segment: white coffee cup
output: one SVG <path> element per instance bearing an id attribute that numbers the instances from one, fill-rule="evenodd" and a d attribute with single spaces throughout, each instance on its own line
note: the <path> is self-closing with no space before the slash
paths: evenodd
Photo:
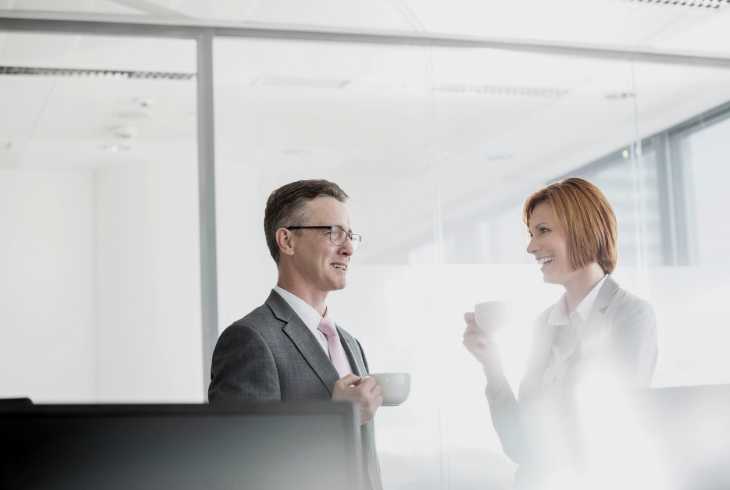
<path id="1" fill-rule="evenodd" d="M 488 301 L 479 303 L 474 306 L 474 316 L 478 327 L 486 333 L 493 333 L 509 322 L 513 312 L 509 304 L 503 301 Z"/>
<path id="2" fill-rule="evenodd" d="M 389 373 L 376 373 L 369 375 L 375 378 L 377 384 L 381 387 L 383 400 L 383 406 L 397 406 L 404 402 L 408 397 L 410 390 L 410 373 L 399 373 L 391 372 Z"/>

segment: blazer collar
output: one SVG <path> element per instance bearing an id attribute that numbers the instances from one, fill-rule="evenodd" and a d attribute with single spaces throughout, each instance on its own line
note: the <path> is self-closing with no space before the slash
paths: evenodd
<path id="1" fill-rule="evenodd" d="M 605 334 L 607 315 L 608 309 L 620 289 L 616 281 L 609 275 L 606 278 L 597 296 L 591 313 L 590 313 L 581 336 L 588 341 L 590 339 L 600 339 L 601 335 Z"/>
<path id="2" fill-rule="evenodd" d="M 579 337 L 584 339 L 595 338 L 596 334 L 600 334 L 604 330 L 605 322 L 605 315 L 610 305 L 620 288 L 616 282 L 609 274 L 601 286 L 589 316 L 583 324 L 582 330 L 578 333 Z M 557 329 L 561 327 L 560 323 L 551 322 L 551 316 L 549 313 L 546 319 L 547 326 L 539 332 L 544 336 L 542 343 L 545 346 L 543 362 L 547 362 L 550 353 L 553 349 L 554 342 Z M 576 346 L 564 352 L 562 357 L 569 357 L 575 350 Z"/>
<path id="3" fill-rule="evenodd" d="M 616 294 L 620 290 L 618 283 L 609 274 L 603 284 L 594 304 L 593 312 L 596 313 L 605 314 L 606 310 L 613 300 Z"/>
<path id="4" fill-rule="evenodd" d="M 283 323 L 282 331 L 291 341 L 331 395 L 333 387 L 339 377 L 337 372 L 320 345 L 301 319 L 279 294 L 272 290 L 265 303 L 277 319 Z"/>

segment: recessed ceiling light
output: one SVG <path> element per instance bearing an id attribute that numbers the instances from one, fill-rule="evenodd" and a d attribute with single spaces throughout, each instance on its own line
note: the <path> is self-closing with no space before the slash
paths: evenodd
<path id="1" fill-rule="evenodd" d="M 118 138 L 127 140 L 135 138 L 139 134 L 139 130 L 136 126 L 129 124 L 117 126 L 112 129 L 112 134 Z"/>
<path id="2" fill-rule="evenodd" d="M 301 156 L 310 154 L 309 150 L 296 148 L 288 148 L 283 150 L 282 149 L 282 154 L 292 156 Z"/>
<path id="3" fill-rule="evenodd" d="M 143 109 L 147 109 L 151 108 L 153 104 L 153 100 L 151 98 L 143 97 L 138 97 L 133 100 L 133 101 L 135 105 Z"/>
<path id="4" fill-rule="evenodd" d="M 274 87 L 293 88 L 293 87 L 300 88 L 331 89 L 342 89 L 346 87 L 350 84 L 350 80 L 332 79 L 324 79 L 297 77 L 280 76 L 261 76 L 254 79 L 250 82 L 250 86 Z"/>
<path id="5" fill-rule="evenodd" d="M 631 91 L 619 91 L 615 92 L 611 92 L 607 93 L 604 97 L 608 100 L 623 100 L 632 99 L 636 97 L 635 93 Z"/>
<path id="6" fill-rule="evenodd" d="M 128 151 L 132 148 L 128 145 L 122 144 L 106 144 L 101 146 L 101 148 L 107 152 L 116 153 L 126 151 Z"/>
<path id="7" fill-rule="evenodd" d="M 495 96 L 559 99 L 569 94 L 571 90 L 561 87 L 539 86 L 492 85 L 477 85 L 462 83 L 445 83 L 433 87 L 431 91 L 455 94 L 469 94 Z"/>
<path id="8" fill-rule="evenodd" d="M 128 111 L 121 111 L 114 114 L 114 117 L 118 119 L 129 120 L 141 120 L 150 118 L 150 113 L 145 110 L 132 110 Z"/>
<path id="9" fill-rule="evenodd" d="M 500 153 L 487 154 L 487 160 L 491 162 L 498 161 L 503 161 L 512 159 L 514 155 L 510 153 L 504 152 Z"/>

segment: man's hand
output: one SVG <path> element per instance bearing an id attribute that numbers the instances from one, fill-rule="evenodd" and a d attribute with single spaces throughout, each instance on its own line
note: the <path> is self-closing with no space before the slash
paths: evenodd
<path id="1" fill-rule="evenodd" d="M 362 378 L 353 374 L 349 374 L 335 382 L 332 399 L 336 401 L 348 401 L 352 402 L 360 408 L 361 421 L 362 426 L 371 420 L 383 401 L 381 388 L 376 383 L 374 378 L 370 377 L 366 377 Z"/>

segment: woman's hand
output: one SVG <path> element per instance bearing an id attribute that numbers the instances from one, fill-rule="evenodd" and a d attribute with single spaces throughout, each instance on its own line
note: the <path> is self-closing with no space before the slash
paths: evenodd
<path id="1" fill-rule="evenodd" d="M 468 312 L 464 314 L 464 320 L 467 325 L 463 335 L 463 343 L 467 350 L 482 364 L 485 369 L 496 369 L 500 368 L 501 364 L 497 347 L 493 337 L 478 326 L 475 320 L 473 312 Z"/>

